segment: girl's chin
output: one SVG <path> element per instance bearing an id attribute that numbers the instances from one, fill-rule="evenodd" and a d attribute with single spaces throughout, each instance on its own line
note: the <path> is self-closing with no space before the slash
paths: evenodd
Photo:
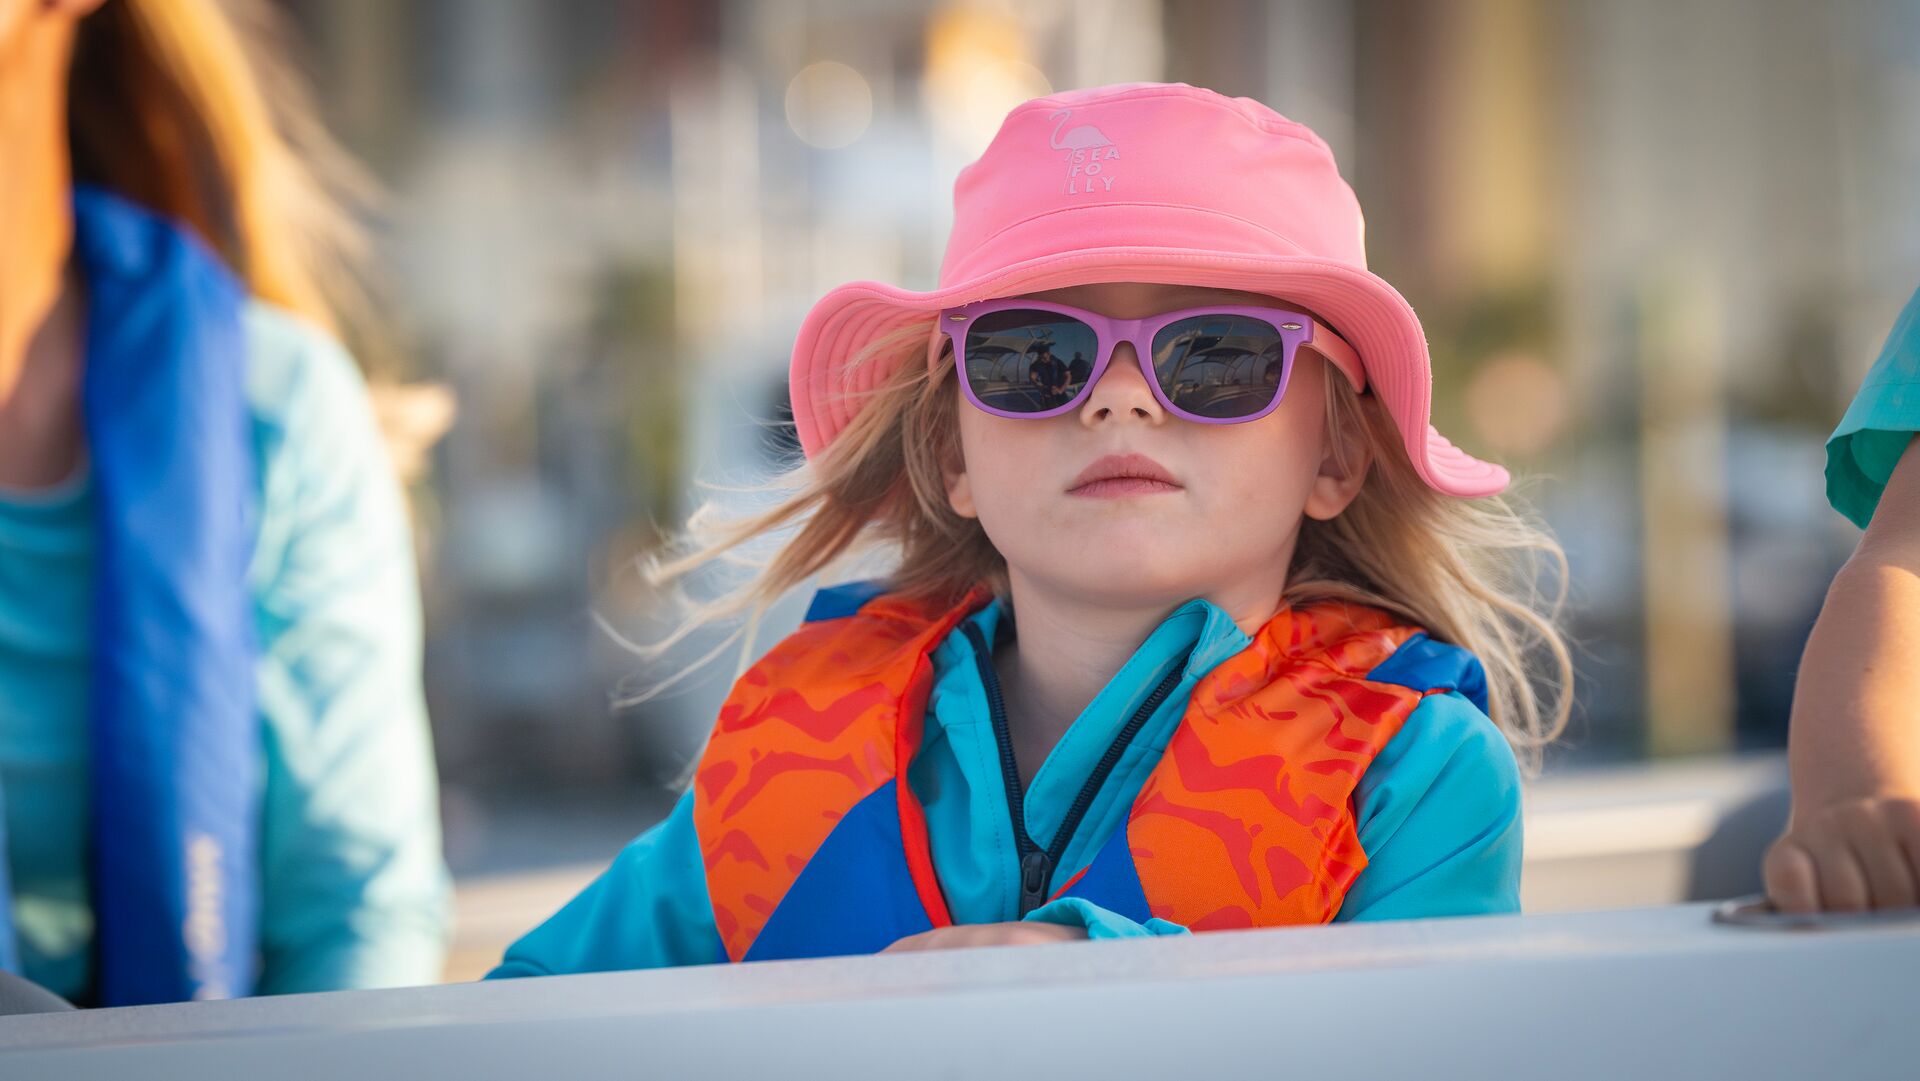
<path id="1" fill-rule="evenodd" d="M 1103 606 L 1122 607 L 1146 607 L 1185 600 L 1209 588 L 1195 579 L 1209 576 L 1194 573 L 1205 569 L 1205 565 L 1171 555 L 1159 560 L 1144 560 L 1131 554 L 1127 559 L 1084 559 L 1065 565 L 1057 564 L 1025 576 L 1035 581 L 1051 583 L 1058 590 Z"/>

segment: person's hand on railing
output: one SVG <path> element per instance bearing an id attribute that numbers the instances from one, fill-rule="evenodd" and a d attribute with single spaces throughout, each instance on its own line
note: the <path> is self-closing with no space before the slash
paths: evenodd
<path id="1" fill-rule="evenodd" d="M 1920 906 L 1920 796 L 1892 796 L 1842 800 L 1808 809 L 1796 808 L 1789 829 L 1769 848 L 1762 866 L 1767 893 L 1776 908 L 1786 912 L 1847 911 Z"/>

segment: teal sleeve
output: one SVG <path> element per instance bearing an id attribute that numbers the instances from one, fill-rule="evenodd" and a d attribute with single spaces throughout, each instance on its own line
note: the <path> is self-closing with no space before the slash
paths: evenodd
<path id="1" fill-rule="evenodd" d="M 1132 938 L 1190 934 L 1189 930 L 1181 925 L 1152 916 L 1143 924 L 1099 906 L 1083 898 L 1059 898 L 1035 909 L 1026 916 L 1025 920 L 1083 928 L 1091 939 Z"/>
<path id="2" fill-rule="evenodd" d="M 1897 462 L 1920 427 L 1920 292 L 1916 292 L 1899 316 L 1881 352 L 1843 418 L 1827 442 L 1826 490 L 1831 506 L 1862 529 L 1867 526 Z"/>
<path id="3" fill-rule="evenodd" d="M 712 913 L 701 852 L 693 822 L 692 796 L 683 795 L 667 818 L 626 846 L 607 870 L 555 914 L 513 943 L 488 979 L 700 964 L 725 961 L 724 949 Z"/>
<path id="4" fill-rule="evenodd" d="M 1518 912 L 1522 854 L 1521 790 L 1518 766 L 1507 740 L 1486 715 L 1459 694 L 1447 693 L 1426 697 L 1365 772 L 1354 794 L 1359 839 L 1369 861 L 1346 895 L 1335 922 Z"/>
<path id="5" fill-rule="evenodd" d="M 434 762 L 421 682 L 421 619 L 412 537 L 403 499 L 356 366 L 332 339 L 286 315 L 257 305 L 247 315 L 262 476 L 261 520 L 253 574 L 257 606 L 259 705 L 265 724 L 265 783 L 262 828 L 261 991 L 275 993 L 431 983 L 440 978 L 450 917 L 450 884 L 442 856 Z"/>

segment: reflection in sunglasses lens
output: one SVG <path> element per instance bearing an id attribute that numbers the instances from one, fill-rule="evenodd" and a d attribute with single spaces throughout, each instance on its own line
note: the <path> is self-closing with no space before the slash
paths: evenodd
<path id="1" fill-rule="evenodd" d="M 1231 419 L 1257 415 L 1273 402 L 1285 375 L 1286 344 L 1277 328 L 1250 316 L 1222 315 L 1185 318 L 1162 329 L 1152 341 L 1153 362 L 1157 380 L 1169 400 L 1180 410 L 1204 418 Z"/>
<path id="2" fill-rule="evenodd" d="M 1091 373 L 1097 351 L 1097 337 L 1089 325 L 1071 317 L 1042 310 L 1012 309 L 982 315 L 969 326 L 965 340 L 966 379 L 975 397 L 990 408 L 1011 413 L 1042 413 L 1068 404 L 1080 393 Z"/>

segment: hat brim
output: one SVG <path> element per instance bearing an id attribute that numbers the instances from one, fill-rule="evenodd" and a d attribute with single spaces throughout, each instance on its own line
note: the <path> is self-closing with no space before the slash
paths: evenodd
<path id="1" fill-rule="evenodd" d="M 1435 490 L 1458 497 L 1497 495 L 1510 481 L 1506 469 L 1458 450 L 1430 424 L 1432 379 L 1426 338 L 1414 310 L 1392 286 L 1374 274 L 1343 263 L 1307 256 L 1239 254 L 1160 247 L 1105 247 L 1018 263 L 945 288 L 921 293 L 871 281 L 850 282 L 829 292 L 809 310 L 797 338 L 790 369 L 792 408 L 799 439 L 808 458 L 816 457 L 851 421 L 868 395 L 896 372 L 899 360 L 883 357 L 851 368 L 848 362 L 866 345 L 941 310 L 980 300 L 1092 283 L 1136 281 L 1237 289 L 1279 297 L 1306 306 L 1342 336 L 1360 356 L 1372 392 L 1389 408 L 1416 473 Z"/>

